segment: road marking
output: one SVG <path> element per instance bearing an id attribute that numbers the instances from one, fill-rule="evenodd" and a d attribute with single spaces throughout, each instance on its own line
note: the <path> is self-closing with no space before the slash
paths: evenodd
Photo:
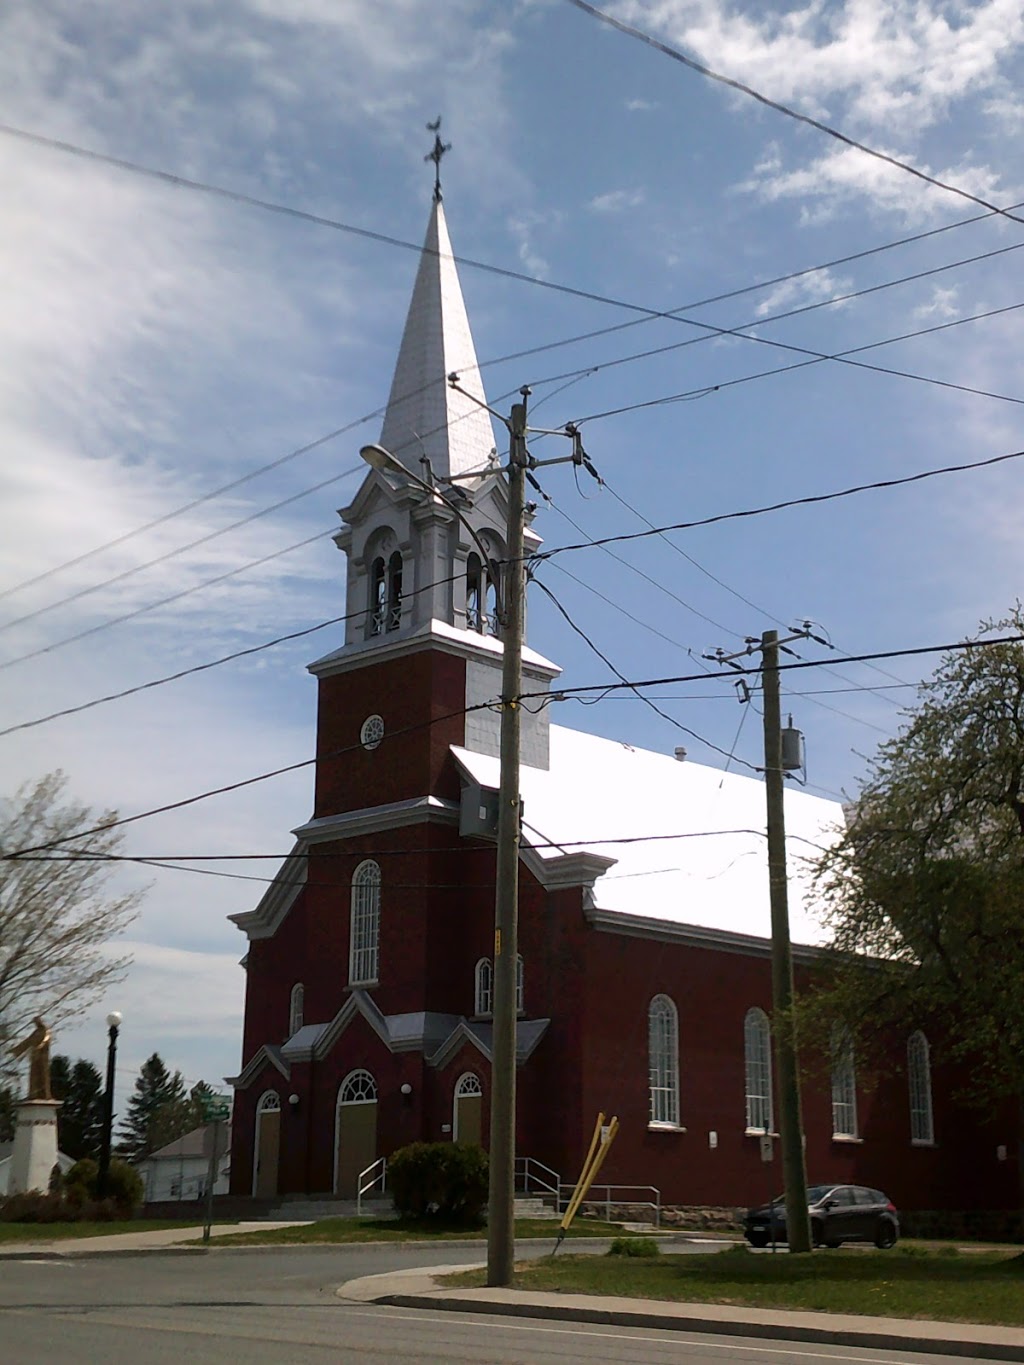
<path id="1" fill-rule="evenodd" d="M 922 1347 L 919 1340 L 908 1341 L 906 1352 L 897 1357 L 841 1355 L 837 1353 L 760 1345 L 744 1345 L 731 1341 L 727 1344 L 714 1341 L 711 1335 L 681 1327 L 668 1336 L 660 1337 L 645 1336 L 644 1340 L 656 1344 L 678 1344 L 681 1336 L 689 1334 L 711 1349 L 738 1352 L 760 1352 L 766 1354 L 797 1356 L 802 1358 L 860 1362 L 860 1365 L 906 1365 L 905 1354 L 920 1354 Z M 522 1332 L 546 1333 L 612 1340 L 636 1340 L 635 1335 L 604 1331 L 596 1328 L 592 1330 L 543 1326 L 526 1326 L 510 1315 L 494 1314 L 505 1323 Z M 441 1324 L 458 1310 L 431 1317 L 419 1310 L 396 1307 L 377 1312 L 354 1308 L 349 1310 L 360 1316 L 384 1317 L 397 1313 L 423 1321 Z M 659 1329 L 639 1325 L 632 1331 L 650 1334 Z M 721 1323 L 722 1335 L 728 1335 L 730 1323 Z M 467 1320 L 484 1315 L 473 1312 L 464 1315 Z M 863 1352 L 871 1350 L 871 1346 L 865 1346 Z"/>

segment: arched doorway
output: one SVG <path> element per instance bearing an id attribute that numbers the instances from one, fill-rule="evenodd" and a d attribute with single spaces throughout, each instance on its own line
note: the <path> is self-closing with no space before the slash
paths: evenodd
<path id="1" fill-rule="evenodd" d="M 276 1091 L 266 1091 L 257 1103 L 254 1139 L 253 1170 L 253 1195 L 257 1197 L 271 1197 L 277 1194 L 280 1147 L 280 1099 Z"/>
<path id="2" fill-rule="evenodd" d="M 480 1145 L 482 1137 L 482 1113 L 483 1097 L 480 1079 L 473 1073 L 466 1073 L 459 1078 L 455 1088 L 453 1122 L 453 1138 L 455 1142 Z"/>
<path id="3" fill-rule="evenodd" d="M 347 1198 L 357 1198 L 358 1175 L 376 1160 L 377 1088 L 372 1075 L 364 1070 L 356 1070 L 348 1075 L 340 1086 L 337 1105 L 335 1151 L 335 1193 Z"/>

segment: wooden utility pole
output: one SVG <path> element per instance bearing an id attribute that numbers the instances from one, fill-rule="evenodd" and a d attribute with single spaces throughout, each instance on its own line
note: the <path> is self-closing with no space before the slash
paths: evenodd
<path id="1" fill-rule="evenodd" d="M 518 948 L 518 883 L 520 828 L 520 733 L 525 581 L 524 544 L 527 398 L 529 389 L 522 390 L 523 402 L 513 405 L 509 422 L 510 448 L 506 542 L 507 562 L 501 591 L 503 659 L 500 734 L 500 779 L 497 841 L 489 1179 L 487 1285 L 504 1287 L 512 1283 L 514 1260 L 514 1186 L 516 1091 L 516 972 Z"/>
<path id="2" fill-rule="evenodd" d="M 784 1180 L 787 1238 L 790 1253 L 811 1251 L 795 1022 L 793 1016 L 794 984 L 788 910 L 788 886 L 785 837 L 783 763 L 779 671 L 779 640 L 777 631 L 765 631 L 761 642 L 762 664 L 765 780 L 767 803 L 767 834 L 772 940 L 773 1032 L 780 1114 L 779 1121 Z"/>

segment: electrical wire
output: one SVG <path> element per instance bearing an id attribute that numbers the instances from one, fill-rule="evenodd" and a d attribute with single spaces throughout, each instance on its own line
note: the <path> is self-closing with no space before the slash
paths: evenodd
<path id="1" fill-rule="evenodd" d="M 630 686 L 624 675 L 572 618 L 552 591 L 542 581 L 535 578 L 536 584 L 551 601 L 570 627 L 626 686 Z M 727 758 L 731 758 L 729 751 L 722 748 L 698 733 L 658 707 L 656 703 L 646 696 L 638 688 L 633 688 L 639 698 L 653 711 L 676 728 L 711 750 Z M 753 771 L 760 772 L 759 768 L 742 760 L 736 760 Z"/>
<path id="2" fill-rule="evenodd" d="M 678 49 L 646 32 L 613 17 L 584 0 L 569 0 L 570 4 L 599 21 L 649 46 L 703 76 L 748 96 L 765 106 L 829 136 L 847 146 L 885 163 L 931 186 L 953 194 L 993 213 L 1019 223 L 1024 221 L 1008 209 L 999 207 L 959 186 L 937 179 L 911 164 L 854 139 L 834 127 L 770 98 L 747 84 L 719 73 L 687 56 Z"/>
<path id="3" fill-rule="evenodd" d="M 687 530 L 734 520 L 740 520 L 797 507 L 821 504 L 872 491 L 904 486 L 941 476 L 990 467 L 1024 457 L 1024 449 L 978 460 L 921 471 L 914 474 L 860 484 L 823 494 L 807 495 L 758 507 L 739 510 L 690 521 L 669 524 L 639 532 L 618 534 L 535 552 L 530 559 L 534 565 L 564 553 L 645 539 L 671 531 Z"/>

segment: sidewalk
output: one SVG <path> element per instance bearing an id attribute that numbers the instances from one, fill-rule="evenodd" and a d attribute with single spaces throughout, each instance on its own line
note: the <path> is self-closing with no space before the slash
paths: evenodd
<path id="1" fill-rule="evenodd" d="M 42 1235 L 37 1242 L 13 1242 L 0 1244 L 0 1260 L 87 1256 L 128 1255 L 140 1252 L 176 1250 L 181 1253 L 201 1253 L 204 1248 L 180 1244 L 194 1242 L 202 1238 L 204 1229 L 202 1224 L 195 1226 L 76 1238 L 45 1239 Z M 211 1230 L 211 1238 L 237 1233 L 308 1225 L 309 1220 L 260 1221 L 214 1224 Z"/>
<path id="2" fill-rule="evenodd" d="M 480 1313 L 720 1335 L 975 1357 L 993 1360 L 1024 1362 L 1024 1330 L 1016 1328 L 805 1312 L 556 1293 L 522 1292 L 514 1289 L 446 1287 L 442 1277 L 472 1268 L 463 1265 L 377 1274 L 348 1282 L 335 1292 L 345 1301 L 378 1303 L 409 1308 Z"/>

